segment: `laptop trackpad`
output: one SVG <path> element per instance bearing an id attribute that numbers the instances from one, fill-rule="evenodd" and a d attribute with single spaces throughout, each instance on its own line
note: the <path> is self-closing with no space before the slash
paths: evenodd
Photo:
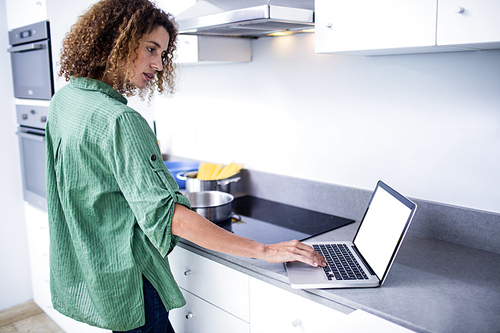
<path id="1" fill-rule="evenodd" d="M 323 283 L 327 280 L 322 267 L 314 267 L 304 263 L 298 262 L 287 262 L 286 265 L 288 276 L 291 284 L 304 284 L 319 283 Z M 292 267 L 294 269 L 288 269 Z"/>

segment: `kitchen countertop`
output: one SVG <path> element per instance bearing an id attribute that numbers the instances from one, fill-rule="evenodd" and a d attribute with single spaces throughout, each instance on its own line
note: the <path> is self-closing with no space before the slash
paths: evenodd
<path id="1" fill-rule="evenodd" d="M 179 246 L 249 275 L 347 314 L 358 308 L 417 332 L 500 332 L 500 255 L 495 253 L 446 242 L 409 233 L 406 237 L 384 285 L 378 288 L 358 289 L 330 289 L 298 290 L 290 288 L 284 265 L 219 253 L 204 249 L 188 241 L 181 239 Z M 352 240 L 360 221 L 315 237 L 314 240 Z"/>

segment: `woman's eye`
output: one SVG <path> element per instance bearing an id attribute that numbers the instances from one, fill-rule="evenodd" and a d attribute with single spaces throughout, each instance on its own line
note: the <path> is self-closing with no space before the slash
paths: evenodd
<path id="1" fill-rule="evenodd" d="M 155 49 L 150 47 L 148 47 L 147 50 L 152 53 L 152 51 L 153 53 Z"/>

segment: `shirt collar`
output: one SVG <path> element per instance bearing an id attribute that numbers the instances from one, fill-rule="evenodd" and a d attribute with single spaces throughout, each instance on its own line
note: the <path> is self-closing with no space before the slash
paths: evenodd
<path id="1" fill-rule="evenodd" d="M 89 78 L 79 77 L 70 79 L 70 84 L 77 88 L 89 90 L 99 91 L 122 103 L 126 105 L 128 100 L 118 92 L 111 86 L 99 80 Z"/>

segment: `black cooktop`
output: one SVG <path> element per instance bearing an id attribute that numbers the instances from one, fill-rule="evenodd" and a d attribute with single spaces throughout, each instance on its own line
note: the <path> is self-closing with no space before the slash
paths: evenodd
<path id="1" fill-rule="evenodd" d="M 226 228 L 230 228 L 233 233 L 265 243 L 275 243 L 293 239 L 297 239 L 302 240 L 343 226 L 354 222 L 354 220 L 340 217 L 263 199 L 247 195 L 235 199 L 232 204 L 233 213 L 242 218 L 238 221 L 231 223 L 226 223 Z"/>

